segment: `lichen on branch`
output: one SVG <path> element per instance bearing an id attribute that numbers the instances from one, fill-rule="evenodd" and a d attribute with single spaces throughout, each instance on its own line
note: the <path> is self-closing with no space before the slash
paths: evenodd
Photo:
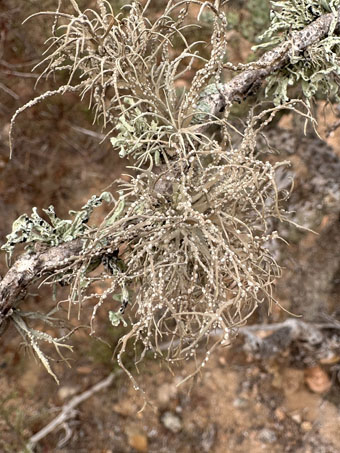
<path id="1" fill-rule="evenodd" d="M 34 260 L 32 277 L 27 270 L 20 277 L 28 284 L 37 277 L 45 277 L 45 283 L 70 284 L 69 307 L 90 299 L 94 304 L 91 327 L 95 333 L 97 309 L 106 305 L 111 324 L 128 323 L 130 330 L 120 341 L 117 361 L 124 368 L 124 355 L 130 339 L 136 344 L 137 362 L 148 352 L 160 355 L 171 364 L 192 357 L 203 340 L 207 340 L 207 354 L 198 369 L 205 364 L 216 344 L 228 344 L 236 334 L 238 329 L 263 302 L 274 304 L 273 285 L 281 273 L 268 244 L 279 236 L 269 228 L 274 217 L 283 222 L 287 217 L 281 203 L 288 198 L 288 190 L 278 190 L 275 177 L 278 167 L 288 163 L 273 165 L 263 160 L 256 138 L 282 109 L 290 109 L 311 121 L 310 109 L 303 100 L 291 100 L 275 106 L 254 105 L 240 128 L 236 128 L 229 117 L 232 103 L 246 97 L 251 86 L 272 73 L 280 75 L 293 61 L 295 45 L 300 59 L 307 47 L 333 33 L 337 25 L 337 13 L 332 11 L 296 32 L 292 39 L 284 37 L 276 48 L 267 52 L 255 63 L 235 67 L 226 61 L 227 32 L 226 15 L 219 2 L 169 1 L 164 10 L 153 22 L 147 18 L 147 7 L 135 1 L 118 15 L 114 15 L 109 3 L 97 0 L 97 9 L 81 11 L 73 0 L 74 13 L 42 12 L 55 19 L 43 74 L 47 76 L 64 69 L 69 72 L 68 83 L 54 92 L 78 91 L 82 98 L 87 96 L 97 118 L 110 128 L 111 143 L 121 156 L 129 158 L 137 174 L 120 186 L 120 196 L 111 211 L 99 226 L 88 229 L 85 225 L 93 207 L 109 195 L 104 195 L 83 207 L 73 222 L 56 219 L 53 209 L 45 210 L 51 222 L 44 221 L 34 212 L 32 218 L 20 217 L 5 248 L 10 254 L 16 242 L 43 242 L 47 252 L 32 250 L 25 258 Z M 201 42 L 190 42 L 190 29 L 187 21 L 191 3 L 200 5 L 199 19 L 204 17 L 203 12 L 207 8 L 213 16 L 209 58 L 200 56 Z M 77 240 L 82 243 L 63 263 L 38 267 L 46 253 L 66 248 L 68 240 L 71 248 Z M 14 315 L 19 326 L 15 297 L 20 295 L 20 284 L 15 293 L 6 293 L 8 278 L 0 291 L 0 312 L 6 306 L 6 320 Z M 179 88 L 177 80 L 191 72 L 195 62 L 196 68 L 188 89 Z M 221 78 L 224 67 L 243 71 L 225 84 Z M 9 274 L 14 282 L 21 269 L 15 264 Z M 106 285 L 103 293 L 96 292 L 94 283 L 100 281 Z M 161 340 L 170 342 L 166 352 L 159 347 Z M 223 332 L 218 341 L 210 335 L 219 329 Z M 337 47 L 330 43 L 329 52 L 337 52 Z M 210 128 L 217 126 L 217 134 Z"/>

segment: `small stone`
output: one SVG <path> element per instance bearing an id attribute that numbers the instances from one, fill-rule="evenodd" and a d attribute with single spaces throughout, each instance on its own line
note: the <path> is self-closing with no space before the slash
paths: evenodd
<path id="1" fill-rule="evenodd" d="M 302 418 L 300 414 L 298 413 L 296 413 L 291 416 L 292 420 L 293 420 L 298 424 L 300 424 L 302 422 Z"/>
<path id="2" fill-rule="evenodd" d="M 170 400 L 176 397 L 177 393 L 177 388 L 175 384 L 171 384 L 165 383 L 161 385 L 160 386 L 157 391 L 157 398 L 159 403 L 164 406 L 168 404 Z"/>
<path id="3" fill-rule="evenodd" d="M 308 368 L 305 372 L 305 381 L 310 390 L 315 393 L 323 393 L 329 391 L 332 385 L 331 381 L 328 376 L 326 372 L 319 366 Z"/>
<path id="4" fill-rule="evenodd" d="M 76 394 L 78 390 L 78 387 L 74 386 L 62 386 L 58 391 L 58 393 L 57 393 L 60 400 L 64 400 L 69 398 Z"/>
<path id="5" fill-rule="evenodd" d="M 148 448 L 148 443 L 147 438 L 145 435 L 141 434 L 135 434 L 128 438 L 129 445 L 133 448 L 139 452 L 147 452 Z"/>
<path id="6" fill-rule="evenodd" d="M 127 425 L 125 428 L 125 432 L 127 436 L 128 440 L 128 444 L 137 451 L 143 453 L 147 452 L 148 450 L 148 439 L 145 433 L 136 424 L 131 424 L 133 425 Z"/>
<path id="7" fill-rule="evenodd" d="M 201 444 L 203 451 L 203 452 L 208 453 L 212 452 L 212 448 L 214 444 L 216 439 L 217 431 L 215 424 L 212 424 L 207 427 L 202 434 L 202 439 Z"/>
<path id="8" fill-rule="evenodd" d="M 312 427 L 312 424 L 308 421 L 303 421 L 301 425 L 301 429 L 306 432 L 307 432 L 311 431 Z"/>
<path id="9" fill-rule="evenodd" d="M 76 369 L 79 374 L 89 374 L 93 372 L 93 367 L 85 365 L 81 366 L 78 366 L 77 369 Z"/>
<path id="10" fill-rule="evenodd" d="M 179 417 L 175 414 L 169 411 L 167 411 L 162 415 L 161 420 L 164 426 L 169 430 L 174 433 L 178 433 L 182 428 L 182 423 Z"/>
<path id="11" fill-rule="evenodd" d="M 234 398 L 233 405 L 234 407 L 240 409 L 244 409 L 248 407 L 249 405 L 249 403 L 247 399 L 243 398 L 236 398 L 235 400 Z"/>
<path id="12" fill-rule="evenodd" d="M 285 418 L 285 414 L 283 410 L 281 410 L 283 409 L 279 407 L 275 409 L 275 414 L 276 418 L 280 421 L 283 421 Z"/>
<path id="13" fill-rule="evenodd" d="M 264 428 L 259 433 L 259 438 L 262 442 L 271 444 L 275 442 L 276 442 L 277 438 L 276 433 L 272 430 Z"/>
<path id="14" fill-rule="evenodd" d="M 220 356 L 218 360 L 219 364 L 222 366 L 226 366 L 227 362 L 225 358 L 226 357 Z"/>

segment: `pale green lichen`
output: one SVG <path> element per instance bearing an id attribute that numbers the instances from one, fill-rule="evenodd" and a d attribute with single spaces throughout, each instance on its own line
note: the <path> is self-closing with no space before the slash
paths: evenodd
<path id="1" fill-rule="evenodd" d="M 138 165 L 142 165 L 147 162 L 157 165 L 159 165 L 162 155 L 164 151 L 161 146 L 162 132 L 166 133 L 172 127 L 160 125 L 154 116 L 150 114 L 150 118 L 138 107 L 140 103 L 132 98 L 124 97 L 122 107 L 125 103 L 126 107 L 118 118 L 115 128 L 118 132 L 117 136 L 110 139 L 113 147 L 119 151 L 119 157 L 132 157 L 136 160 Z"/>
<path id="2" fill-rule="evenodd" d="M 197 113 L 193 116 L 192 124 L 197 124 L 202 123 L 209 120 L 209 113 L 211 112 L 213 101 L 212 103 L 212 98 L 222 92 L 224 84 L 215 82 L 208 85 L 200 94 L 197 102 L 196 109 Z"/>
<path id="3" fill-rule="evenodd" d="M 317 93 L 338 101 L 340 68 L 339 64 L 340 38 L 335 32 L 335 20 L 329 29 L 328 36 L 305 49 L 303 53 L 291 55 L 289 63 L 283 68 L 270 75 L 267 79 L 266 96 L 273 99 L 276 105 L 289 100 L 289 87 L 301 86 L 302 92 L 307 101 Z M 259 38 L 263 43 L 253 48 L 271 48 L 294 37 L 294 32 L 300 31 L 321 16 L 328 13 L 335 13 L 340 6 L 340 0 L 324 0 L 320 1 L 310 0 L 289 0 L 285 1 L 273 1 L 272 5 L 270 26 Z"/>
<path id="4" fill-rule="evenodd" d="M 56 216 L 54 207 L 52 205 L 46 209 L 42 209 L 49 219 L 48 221 L 44 219 L 39 215 L 36 206 L 32 210 L 32 214 L 30 217 L 26 214 L 21 215 L 13 224 L 11 233 L 6 236 L 7 242 L 1 247 L 7 254 L 9 260 L 10 260 L 16 245 L 20 243 L 25 243 L 27 249 L 32 249 L 36 243 L 48 246 L 56 246 L 62 243 L 70 241 L 80 237 L 86 232 L 88 228 L 87 223 L 94 209 L 102 204 L 103 201 L 110 202 L 114 199 L 109 192 L 104 192 L 99 196 L 92 196 L 90 200 L 82 207 L 80 211 L 69 211 L 70 215 L 74 216 L 73 220 L 64 220 Z"/>
<path id="5" fill-rule="evenodd" d="M 301 30 L 314 21 L 314 20 L 323 15 L 331 12 L 335 13 L 340 5 L 340 0 L 323 0 L 319 1 L 313 0 L 288 0 L 284 1 L 271 1 L 270 22 L 270 26 L 258 39 L 265 42 L 257 46 L 262 48 L 276 45 L 290 37 L 293 32 Z"/>
<path id="6" fill-rule="evenodd" d="M 124 319 L 123 314 L 118 311 L 117 312 L 109 311 L 109 319 L 113 327 L 116 327 L 120 325 L 121 322 L 125 328 L 127 325 L 126 321 Z"/>

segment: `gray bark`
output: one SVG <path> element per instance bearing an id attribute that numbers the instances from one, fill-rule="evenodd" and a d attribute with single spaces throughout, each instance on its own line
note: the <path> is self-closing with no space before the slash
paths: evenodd
<path id="1" fill-rule="evenodd" d="M 65 266 L 66 261 L 70 262 L 79 255 L 82 249 L 82 241 L 78 240 L 74 240 L 39 252 L 28 252 L 19 257 L 0 282 L 0 335 L 6 329 L 8 319 L 19 302 L 26 297 L 28 289 L 36 280 L 53 272 L 62 266 Z"/>

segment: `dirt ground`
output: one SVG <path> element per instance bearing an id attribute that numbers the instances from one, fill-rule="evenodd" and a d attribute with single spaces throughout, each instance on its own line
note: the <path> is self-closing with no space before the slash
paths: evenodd
<path id="1" fill-rule="evenodd" d="M 112 385 L 89 398 L 77 408 L 72 417 L 63 425 L 39 442 L 36 452 L 94 452 L 109 453 L 158 452 L 175 453 L 198 452 L 233 453 L 255 452 L 333 453 L 340 452 L 339 386 L 327 386 L 329 391 L 317 392 L 311 390 L 308 376 L 317 369 L 301 369 L 291 366 L 289 356 L 271 362 L 261 363 L 241 352 L 236 345 L 231 349 L 219 350 L 211 359 L 202 374 L 192 381 L 178 386 L 181 381 L 194 368 L 191 362 L 175 370 L 175 376 L 155 361 L 148 359 L 140 368 L 140 375 L 135 374 L 138 384 L 146 390 L 147 406 L 140 412 L 144 405 L 144 395 L 134 389 L 126 376 L 117 371 Z M 6 346 L 1 362 L 2 374 L 0 394 L 8 396 L 9 400 L 4 404 L 10 423 L 2 416 L 0 420 L 3 451 L 17 452 L 27 437 L 43 428 L 74 395 L 82 393 L 107 376 L 110 371 L 110 360 L 105 359 L 105 351 L 98 352 L 98 344 L 90 346 L 84 335 L 84 343 L 80 344 L 79 337 L 76 345 L 77 357 L 70 370 L 61 369 L 57 376 L 61 377 L 59 386 L 38 366 L 32 356 L 19 353 L 15 340 Z M 320 382 L 320 377 L 314 377 L 312 383 Z"/>
<path id="2" fill-rule="evenodd" d="M 135 390 L 129 378 L 119 370 L 113 358 L 114 348 L 121 332 L 110 327 L 106 312 L 100 312 L 98 320 L 97 338 L 90 338 L 86 329 L 78 330 L 73 337 L 74 353 L 69 355 L 71 368 L 54 361 L 53 366 L 60 380 L 60 386 L 48 375 L 29 350 L 23 347 L 14 327 L 10 327 L 0 341 L 0 453 L 24 452 L 29 438 L 47 425 L 74 396 L 82 394 L 113 372 L 114 378 L 111 385 L 88 398 L 73 411 L 69 419 L 40 441 L 33 450 L 39 453 L 60 452 L 67 453 L 134 453 L 138 452 L 191 453 L 340 453 L 340 416 L 339 355 L 330 363 L 311 363 L 308 368 L 288 351 L 271 360 L 262 361 L 243 351 L 241 338 L 231 348 L 219 349 L 211 358 L 202 373 L 183 385 L 179 383 L 194 370 L 195 364 L 187 361 L 171 372 L 159 361 L 147 356 L 137 371 L 133 364 L 133 352 L 127 354 L 126 362 L 144 393 Z M 33 205 L 42 208 L 53 204 L 60 216 L 67 215 L 68 209 L 79 209 L 94 193 L 98 194 L 125 171 L 125 162 L 114 155 L 108 140 L 101 144 L 102 132 L 98 125 L 92 125 L 92 116 L 75 95 L 53 98 L 23 113 L 16 122 L 13 159 L 9 159 L 8 131 L 10 118 L 19 107 L 37 94 L 56 86 L 53 81 L 43 81 L 34 89 L 37 73 L 30 73 L 33 64 L 40 60 L 48 25 L 44 19 L 38 17 L 34 24 L 23 27 L 21 23 L 29 14 L 40 10 L 40 1 L 4 0 L 0 6 L 0 242 L 4 241 L 13 221 L 24 212 L 29 213 Z M 25 303 L 25 309 L 47 311 L 53 306 L 51 292 L 33 290 Z M 230 58 L 245 58 L 250 47 L 248 42 L 242 40 L 242 47 L 235 46 Z M 292 247 L 293 260 L 309 249 L 306 237 L 302 243 Z M 278 322 L 288 315 L 275 309 L 269 321 Z M 339 129 L 327 139 L 339 151 Z M 319 118 L 323 125 L 330 123 L 334 116 L 329 110 L 325 119 Z M 255 320 L 263 322 L 267 315 L 263 308 Z M 49 10 L 57 3 L 52 0 L 45 0 L 44 7 Z M 86 323 L 87 310 L 83 311 L 79 323 Z M 1 275 L 6 271 L 5 260 L 1 257 Z M 332 298 L 335 304 L 339 302 L 337 293 Z"/>

